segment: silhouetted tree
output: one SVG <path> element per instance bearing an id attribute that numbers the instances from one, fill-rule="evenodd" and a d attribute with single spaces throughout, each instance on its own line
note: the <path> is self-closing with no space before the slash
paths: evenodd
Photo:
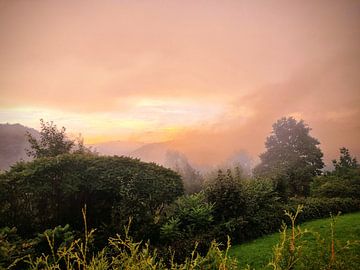
<path id="1" fill-rule="evenodd" d="M 358 163 L 356 157 L 352 157 L 348 149 L 344 147 L 343 147 L 341 148 L 340 149 L 340 156 L 339 161 L 335 160 L 332 161 L 333 164 L 335 169 L 335 172 L 340 173 L 341 173 L 348 170 L 359 168 L 359 164 Z"/>
<path id="2" fill-rule="evenodd" d="M 56 125 L 52 122 L 46 122 L 42 119 L 40 119 L 41 129 L 40 134 L 40 138 L 36 139 L 31 133 L 27 132 L 26 134 L 28 141 L 30 145 L 30 149 L 25 149 L 28 156 L 36 158 L 49 157 L 54 157 L 58 155 L 70 153 L 76 153 L 80 154 L 91 153 L 91 150 L 85 146 L 81 137 L 76 140 L 70 140 L 67 136 L 65 127 L 58 129 Z"/>
<path id="3" fill-rule="evenodd" d="M 276 185 L 278 193 L 284 197 L 291 196 L 305 196 L 309 195 L 310 183 L 313 177 L 320 174 L 324 164 L 322 160 L 323 155 L 319 147 L 319 141 L 309 135 L 310 129 L 302 120 L 298 121 L 291 117 L 287 118 L 285 117 L 280 119 L 274 124 L 272 134 L 266 139 L 265 146 L 267 151 L 260 155 L 261 162 L 254 170 L 254 175 L 262 177 L 268 177 L 273 179 Z"/>

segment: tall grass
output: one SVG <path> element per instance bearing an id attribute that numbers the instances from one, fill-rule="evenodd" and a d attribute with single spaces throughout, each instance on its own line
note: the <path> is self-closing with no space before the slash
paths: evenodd
<path id="1" fill-rule="evenodd" d="M 136 242 L 129 234 L 131 223 L 131 219 L 129 219 L 129 224 L 124 228 L 125 232 L 125 236 L 116 235 L 116 237 L 109 238 L 109 242 L 107 246 L 99 252 L 91 253 L 91 244 L 93 240 L 95 231 L 94 229 L 88 230 L 86 218 L 86 208 L 83 209 L 84 229 L 84 237 L 77 239 L 66 245 L 55 246 L 55 230 L 46 231 L 45 236 L 50 250 L 50 254 L 44 254 L 34 258 L 30 255 L 25 256 L 14 261 L 7 269 L 16 269 L 20 262 L 25 263 L 28 269 L 46 269 L 53 270 L 57 269 L 76 270 L 90 270 L 121 269 L 147 270 L 156 269 L 186 270 L 199 269 L 237 269 L 237 261 L 229 257 L 228 253 L 230 246 L 230 238 L 228 241 L 225 251 L 222 249 L 222 245 L 213 240 L 206 255 L 202 257 L 195 247 L 190 257 L 180 264 L 174 262 L 174 252 L 172 257 L 169 261 L 165 261 L 158 256 L 156 249 L 151 249 L 150 243 Z"/>
<path id="2" fill-rule="evenodd" d="M 231 269 L 240 269 L 238 262 L 228 254 L 231 245 L 229 237 L 226 246 L 213 241 L 207 253 L 203 257 L 197 250 L 197 244 L 190 256 L 181 263 L 176 263 L 173 258 L 177 255 L 174 252 L 169 260 L 162 259 L 158 254 L 156 249 L 151 248 L 150 244 L 142 241 L 137 242 L 130 236 L 131 218 L 125 229 L 125 237 L 118 235 L 109 239 L 108 245 L 100 251 L 96 252 L 92 251 L 91 246 L 96 230 L 87 228 L 86 213 L 86 207 L 83 211 L 84 227 L 84 236 L 63 245 L 56 247 L 55 242 L 55 230 L 44 233 L 51 252 L 35 257 L 28 255 L 17 260 L 8 267 L 8 269 L 16 269 L 20 262 L 28 269 L 38 269 L 95 270 L 120 269 L 149 270 L 162 269 L 175 270 L 216 269 L 224 270 Z M 294 213 L 285 211 L 285 215 L 291 220 L 291 227 L 288 229 L 284 222 L 280 232 L 280 240 L 273 248 L 273 255 L 270 261 L 263 269 L 283 270 L 302 269 L 355 269 L 360 266 L 360 259 L 356 254 L 349 252 L 355 246 L 359 247 L 359 240 L 347 241 L 344 245 L 336 240 L 336 226 L 337 216 L 332 216 L 330 224 L 330 234 L 324 238 L 316 232 L 296 226 L 296 220 L 303 210 L 303 206 L 299 205 Z M 307 240 L 311 236 L 317 241 L 309 246 Z M 250 269 L 249 265 L 244 269 Z"/>

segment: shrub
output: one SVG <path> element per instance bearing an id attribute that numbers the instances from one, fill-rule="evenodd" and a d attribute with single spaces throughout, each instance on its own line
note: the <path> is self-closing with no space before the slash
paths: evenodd
<path id="1" fill-rule="evenodd" d="M 245 218 L 247 222 L 242 232 L 242 235 L 239 235 L 238 238 L 233 239 L 234 242 L 240 241 L 245 241 L 251 239 L 276 231 L 281 225 L 283 217 L 283 205 L 280 201 L 280 198 L 274 188 L 276 188 L 271 180 L 261 179 L 255 179 L 253 180 L 248 180 L 244 182 L 244 191 L 246 202 L 246 214 Z"/>
<path id="2" fill-rule="evenodd" d="M 177 257 L 182 258 L 189 256 L 194 247 L 195 243 L 198 243 L 198 248 L 201 252 L 208 248 L 210 243 L 214 238 L 213 224 L 214 220 L 213 215 L 214 205 L 207 202 L 203 193 L 197 193 L 199 194 L 186 195 L 179 198 L 167 209 L 164 223 L 161 227 L 160 236 L 164 245 L 169 246 L 177 253 Z"/>
<path id="3" fill-rule="evenodd" d="M 315 178 L 312 184 L 311 192 L 312 196 L 316 197 L 331 198 L 337 197 L 344 198 L 355 198 L 360 199 L 360 166 L 355 158 L 350 155 L 349 150 L 345 148 L 340 148 L 340 154 L 339 161 L 333 159 L 334 171 L 325 173 L 325 175 Z"/>
<path id="4" fill-rule="evenodd" d="M 121 229 L 127 221 L 129 216 L 133 216 L 134 223 L 133 227 L 134 235 L 144 237 L 151 237 L 157 229 L 156 219 L 164 204 L 170 203 L 183 193 L 183 186 L 179 175 L 172 171 L 159 166 L 153 163 L 143 163 L 138 160 L 125 157 L 104 157 L 89 155 L 66 154 L 54 157 L 36 159 L 28 163 L 19 163 L 8 172 L 2 174 L 0 179 L 1 195 L 0 201 L 1 215 L 0 220 L 1 226 L 16 226 L 21 234 L 29 236 L 42 231 L 50 227 L 69 224 L 75 229 L 80 230 L 82 226 L 81 208 L 86 204 L 88 208 L 88 222 L 93 227 L 98 227 L 105 235 L 105 242 L 109 234 Z"/>
<path id="5" fill-rule="evenodd" d="M 90 247 L 95 231 L 87 229 L 87 225 L 85 211 L 83 210 L 84 223 L 85 223 L 84 237 L 73 240 L 64 244 L 58 245 L 55 244 L 56 232 L 59 228 L 52 230 L 48 230 L 43 234 L 47 241 L 49 247 L 47 252 L 42 253 L 41 255 L 31 254 L 16 260 L 10 265 L 10 268 L 22 265 L 21 269 L 65 269 L 69 270 L 82 269 L 95 269 L 99 270 L 116 269 L 132 269 L 136 270 L 149 269 L 170 269 L 174 270 L 199 269 L 237 269 L 237 264 L 236 260 L 229 258 L 228 253 L 230 246 L 230 239 L 228 239 L 227 247 L 225 251 L 220 250 L 220 246 L 216 241 L 212 241 L 209 248 L 203 257 L 197 250 L 197 243 L 193 249 L 190 257 L 185 258 L 182 262 L 178 263 L 171 259 L 167 261 L 157 255 L 157 249 L 151 249 L 149 243 L 138 242 L 129 236 L 129 230 L 132 219 L 125 228 L 125 232 L 123 237 L 118 234 L 114 237 L 109 238 L 109 242 L 107 246 L 99 252 L 92 253 Z"/>
<path id="6" fill-rule="evenodd" d="M 309 220 L 321 218 L 328 217 L 331 213 L 336 214 L 339 212 L 344 213 L 348 213 L 358 211 L 360 210 L 360 200 L 349 198 L 331 198 L 327 199 L 319 198 L 314 198 L 308 197 L 310 198 L 295 198 L 291 199 L 287 207 L 290 211 L 296 209 L 296 206 L 300 204 L 304 205 L 303 212 L 298 218 L 298 222 L 303 222 Z"/>
<path id="7" fill-rule="evenodd" d="M 17 259 L 27 255 L 28 254 L 34 252 L 31 248 L 31 244 L 25 241 L 18 235 L 15 227 L 12 228 L 6 227 L 0 229 L 0 269 L 4 269 L 12 263 Z"/>
<path id="8" fill-rule="evenodd" d="M 220 169 L 217 176 L 214 180 L 207 183 L 204 193 L 208 202 L 214 204 L 214 216 L 217 221 L 227 221 L 232 218 L 237 217 L 244 216 L 246 211 L 245 201 L 244 188 L 241 182 L 242 180 L 240 175 L 236 175 L 229 169 L 225 175 Z"/>

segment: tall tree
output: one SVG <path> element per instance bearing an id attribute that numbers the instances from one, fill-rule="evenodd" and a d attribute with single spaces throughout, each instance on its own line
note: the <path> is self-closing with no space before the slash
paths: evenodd
<path id="1" fill-rule="evenodd" d="M 318 140 L 309 135 L 310 129 L 302 120 L 298 121 L 291 117 L 287 118 L 283 117 L 273 124 L 273 129 L 271 135 L 266 139 L 265 146 L 267 150 L 260 155 L 260 164 L 254 168 L 254 173 L 256 176 L 269 177 L 275 181 L 278 192 L 285 197 L 290 196 L 307 196 L 309 193 L 310 183 L 313 177 L 320 174 L 324 164 L 322 160 L 323 155 L 318 145 L 320 144 Z"/>

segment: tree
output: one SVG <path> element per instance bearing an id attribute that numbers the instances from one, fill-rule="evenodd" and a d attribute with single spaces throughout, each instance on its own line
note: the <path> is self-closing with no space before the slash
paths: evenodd
<path id="1" fill-rule="evenodd" d="M 27 132 L 26 131 L 26 135 L 30 144 L 30 149 L 25 149 L 28 156 L 36 158 L 49 157 L 54 157 L 58 155 L 70 153 L 72 152 L 77 153 L 91 153 L 90 149 L 84 146 L 82 138 L 80 136 L 77 140 L 71 140 L 67 138 L 65 126 L 58 130 L 56 125 L 52 122 L 46 122 L 42 119 L 40 119 L 41 129 L 40 136 L 40 140 L 36 139 L 31 133 Z"/>
<path id="2" fill-rule="evenodd" d="M 357 161 L 356 157 L 352 157 L 348 149 L 344 147 L 343 147 L 341 148 L 340 149 L 340 156 L 339 161 L 335 160 L 332 161 L 333 164 L 335 169 L 335 172 L 339 174 L 343 174 L 350 170 L 359 168 L 359 164 Z"/>
<path id="3" fill-rule="evenodd" d="M 271 135 L 266 139 L 265 146 L 267 150 L 260 155 L 260 164 L 255 167 L 254 172 L 255 176 L 266 177 L 273 179 L 280 195 L 286 198 L 288 196 L 305 196 L 309 195 L 310 183 L 313 177 L 320 174 L 324 164 L 322 160 L 323 155 L 319 147 L 319 141 L 309 135 L 310 129 L 302 120 L 298 121 L 291 117 L 287 118 L 283 117 L 273 124 L 273 129 Z"/>

